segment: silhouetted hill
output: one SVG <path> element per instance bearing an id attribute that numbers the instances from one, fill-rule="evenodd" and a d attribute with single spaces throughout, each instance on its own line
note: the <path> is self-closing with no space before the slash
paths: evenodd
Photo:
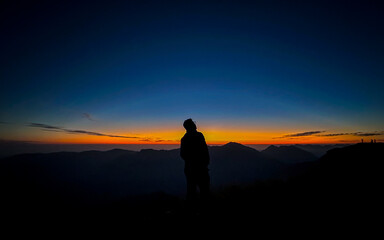
<path id="1" fill-rule="evenodd" d="M 317 157 L 310 153 L 294 146 L 283 146 L 277 147 L 273 145 L 271 145 L 266 149 L 260 152 L 267 157 L 278 160 L 279 161 L 288 164 L 293 164 L 297 163 L 313 161 L 317 160 Z"/>
<path id="2" fill-rule="evenodd" d="M 306 197 L 310 197 L 312 201 L 322 206 L 321 209 L 328 213 L 336 210 L 340 215 L 353 217 L 353 219 L 360 214 L 365 214 L 371 211 L 375 211 L 381 201 L 381 193 L 377 190 L 382 188 L 382 182 L 380 178 L 383 167 L 382 158 L 384 151 L 384 144 L 378 143 L 376 144 L 357 144 L 341 148 L 336 148 L 329 151 L 318 161 L 307 164 L 306 168 L 300 172 L 302 173 L 293 178 L 288 182 L 293 191 L 298 193 L 304 191 L 306 192 Z"/>
<path id="3" fill-rule="evenodd" d="M 280 172 L 284 166 L 280 162 L 266 158 L 258 151 L 252 148 L 236 143 L 231 142 L 222 146 L 214 146 L 210 147 L 211 163 L 209 167 L 211 170 L 211 175 L 213 184 L 218 184 L 217 186 L 232 184 L 238 184 L 250 182 L 257 180 L 279 177 Z"/>
<path id="4" fill-rule="evenodd" d="M 241 144 L 234 142 L 230 142 L 222 146 L 219 147 L 228 151 L 235 152 L 241 153 L 239 152 L 246 153 L 253 153 L 258 152 L 257 150 L 250 147 L 245 146 Z"/>
<path id="5" fill-rule="evenodd" d="M 384 150 L 384 144 L 358 144 L 331 150 L 318 161 L 306 162 L 293 165 L 289 168 L 295 171 L 296 175 L 292 176 L 286 181 L 276 180 L 258 181 L 252 184 L 225 188 L 215 199 L 216 203 L 213 208 L 215 219 L 226 221 L 234 218 L 243 223 L 242 219 L 253 219 L 256 215 L 263 223 L 268 222 L 274 226 L 288 226 L 296 229 L 297 225 L 310 227 L 319 226 L 321 231 L 328 230 L 323 228 L 324 224 L 340 229 L 345 226 L 362 229 L 367 226 L 369 230 L 379 226 L 375 217 L 379 217 L 378 211 L 381 207 L 383 198 L 381 192 L 382 186 L 381 173 L 383 168 L 382 157 Z M 220 210 L 226 208 L 225 214 Z"/>
<path id="6" fill-rule="evenodd" d="M 344 187 L 350 187 L 356 190 L 364 182 L 368 184 L 363 187 L 365 189 L 373 184 L 377 183 L 376 181 L 381 174 L 381 170 L 383 165 L 382 158 L 384 151 L 384 143 L 367 144 L 357 144 L 341 148 L 336 148 L 328 151 L 327 154 L 320 158 L 316 171 L 312 173 L 313 177 L 321 179 L 328 182 L 346 184 Z"/>

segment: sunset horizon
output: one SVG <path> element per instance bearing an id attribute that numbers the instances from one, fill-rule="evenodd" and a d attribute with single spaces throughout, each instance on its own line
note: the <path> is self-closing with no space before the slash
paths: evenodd
<path id="1" fill-rule="evenodd" d="M 193 119 L 209 144 L 224 144 L 231 141 L 246 144 L 338 144 L 376 141 L 384 142 L 383 48 L 382 13 L 378 4 L 358 2 L 304 2 L 297 4 L 284 1 L 224 2 L 207 1 L 195 3 L 173 2 L 150 2 L 132 1 L 117 3 L 23 2 L 7 3 L 2 10 L 2 53 L 0 101 L 0 141 L 5 142 L 28 142 L 48 144 L 178 144 L 185 132 L 182 123 L 187 118 Z"/>
<path id="2" fill-rule="evenodd" d="M 208 130 L 198 130 L 205 134 L 207 144 L 212 145 L 222 145 L 231 142 L 236 142 L 245 145 L 272 145 L 305 144 L 350 144 L 364 142 L 369 142 L 373 140 L 380 142 L 384 141 L 380 136 L 384 133 L 379 131 L 365 132 L 360 131 L 354 132 L 340 132 L 318 131 L 296 132 L 255 132 L 237 131 L 223 132 Z M 102 144 L 109 145 L 118 144 L 157 145 L 175 145 L 180 144 L 180 140 L 186 131 L 178 130 L 167 132 L 163 132 L 160 134 L 126 134 L 118 132 L 105 133 L 81 130 L 71 130 L 76 131 L 88 132 L 81 134 L 84 136 L 78 136 L 78 133 L 66 133 L 66 132 L 51 134 L 41 139 L 39 137 L 27 139 L 0 139 L 0 141 L 7 142 L 22 142 L 38 144 Z M 41 132 L 37 134 L 43 135 Z M 127 141 L 126 137 L 130 138 Z"/>

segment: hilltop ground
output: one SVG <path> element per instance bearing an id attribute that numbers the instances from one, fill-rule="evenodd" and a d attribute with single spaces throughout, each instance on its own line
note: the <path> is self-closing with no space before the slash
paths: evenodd
<path id="1" fill-rule="evenodd" d="M 49 225 L 55 223 L 59 225 L 71 223 L 78 226 L 89 227 L 101 225 L 105 227 L 130 226 L 139 224 L 148 226 L 171 225 L 206 224 L 210 226 L 217 225 L 258 226 L 299 228 L 321 226 L 325 228 L 345 225 L 375 228 L 375 221 L 382 198 L 380 194 L 382 187 L 380 179 L 382 167 L 381 158 L 384 144 L 357 144 L 349 147 L 331 150 L 319 160 L 295 165 L 295 170 L 298 174 L 285 180 L 259 180 L 252 183 L 237 185 L 230 185 L 224 188 L 214 190 L 207 210 L 200 208 L 192 212 L 187 210 L 183 197 L 171 195 L 160 192 L 129 197 L 110 204 L 89 206 L 85 208 L 83 204 L 67 206 L 64 202 L 56 201 L 50 202 L 50 199 L 37 198 L 33 201 L 38 192 L 30 192 L 33 196 L 29 199 L 19 199 L 13 202 L 3 203 L 3 215 L 9 223 L 26 224 L 34 227 L 42 223 Z"/>

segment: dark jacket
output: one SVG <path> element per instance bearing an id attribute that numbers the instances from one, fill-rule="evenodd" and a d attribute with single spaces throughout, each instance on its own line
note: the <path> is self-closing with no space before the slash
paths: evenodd
<path id="1" fill-rule="evenodd" d="M 197 131 L 191 131 L 193 132 L 188 132 L 182 137 L 181 141 L 180 154 L 185 162 L 185 170 L 202 170 L 207 168 L 209 164 L 210 160 L 208 149 L 205 139 L 202 133 Z"/>

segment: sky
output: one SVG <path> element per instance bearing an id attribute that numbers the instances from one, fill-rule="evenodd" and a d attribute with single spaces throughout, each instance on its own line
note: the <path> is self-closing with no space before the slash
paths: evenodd
<path id="1" fill-rule="evenodd" d="M 178 144 L 185 131 L 182 124 L 185 119 L 192 117 L 209 144 L 221 144 L 232 141 L 248 144 L 325 143 L 347 143 L 373 139 L 384 142 L 384 28 L 383 5 L 378 1 L 27 1 L 8 1 L 0 7 L 1 54 L 0 77 L 0 141 L 44 143 L 95 144 Z"/>

